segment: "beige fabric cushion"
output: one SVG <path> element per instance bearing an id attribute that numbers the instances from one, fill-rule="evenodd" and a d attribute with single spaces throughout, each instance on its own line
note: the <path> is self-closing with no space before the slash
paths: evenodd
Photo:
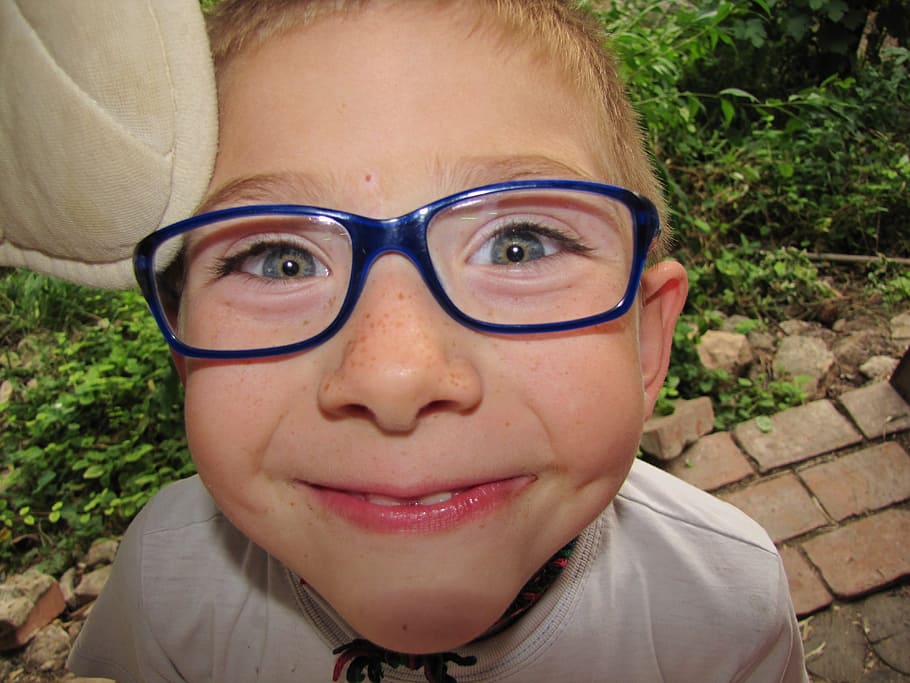
<path id="1" fill-rule="evenodd" d="M 0 265 L 24 267 L 92 286 L 119 288 L 133 286 L 131 255 L 134 245 L 147 233 L 191 214 L 207 188 L 217 147 L 217 110 L 214 77 L 204 23 L 197 0 L 77 0 L 62 2 L 39 0 L 0 0 Z"/>

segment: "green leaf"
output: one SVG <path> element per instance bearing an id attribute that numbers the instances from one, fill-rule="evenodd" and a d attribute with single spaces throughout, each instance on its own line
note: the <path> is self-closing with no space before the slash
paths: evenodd
<path id="1" fill-rule="evenodd" d="M 840 22 L 846 14 L 849 8 L 843 0 L 826 0 L 826 3 L 823 3 L 825 13 L 830 20 L 834 22 Z"/>
<path id="2" fill-rule="evenodd" d="M 742 98 L 759 104 L 758 98 L 746 91 L 739 88 L 731 87 L 722 90 L 717 94 L 721 96 L 728 96 Z"/>
<path id="3" fill-rule="evenodd" d="M 800 14 L 796 14 L 788 17 L 784 22 L 784 30 L 788 36 L 795 40 L 800 40 L 808 33 L 811 26 L 811 19 L 808 15 Z M 815 0 L 814 1 L 823 3 L 827 0 Z"/>
<path id="4" fill-rule="evenodd" d="M 755 423 L 757 427 L 761 432 L 766 433 L 770 433 L 773 429 L 773 425 L 770 417 L 766 416 L 759 416 L 755 418 Z"/>
<path id="5" fill-rule="evenodd" d="M 740 39 L 748 41 L 754 48 L 761 48 L 766 44 L 767 36 L 764 24 L 760 19 L 755 18 L 751 18 L 742 23 L 737 31 L 737 35 Z"/>
<path id="6" fill-rule="evenodd" d="M 54 481 L 58 474 L 52 470 L 48 470 L 42 473 L 35 484 L 34 493 L 39 493 L 47 487 L 47 485 Z"/>
<path id="7" fill-rule="evenodd" d="M 725 98 L 720 101 L 724 122 L 724 127 L 729 128 L 733 120 L 735 114 L 735 110 L 731 102 Z"/>
<path id="8" fill-rule="evenodd" d="M 98 479 L 105 475 L 106 471 L 105 467 L 99 464 L 93 464 L 88 467 L 83 473 L 83 479 Z"/>

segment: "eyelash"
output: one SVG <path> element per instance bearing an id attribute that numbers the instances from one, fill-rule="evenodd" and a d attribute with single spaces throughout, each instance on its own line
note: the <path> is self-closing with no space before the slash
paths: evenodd
<path id="1" fill-rule="evenodd" d="M 482 245 L 501 236 L 507 237 L 511 234 L 531 233 L 539 237 L 554 241 L 567 251 L 574 254 L 583 254 L 593 252 L 594 248 L 587 245 L 575 237 L 557 229 L 537 224 L 526 220 L 516 219 L 508 223 L 499 226 L 489 234 L 483 236 Z"/>
<path id="2" fill-rule="evenodd" d="M 237 274 L 248 275 L 239 268 L 240 264 L 249 259 L 263 254 L 270 250 L 283 248 L 300 250 L 310 253 L 308 249 L 289 240 L 260 238 L 249 246 L 244 247 L 242 251 L 231 256 L 219 257 L 212 267 L 213 275 L 217 280 L 228 276 Z"/>

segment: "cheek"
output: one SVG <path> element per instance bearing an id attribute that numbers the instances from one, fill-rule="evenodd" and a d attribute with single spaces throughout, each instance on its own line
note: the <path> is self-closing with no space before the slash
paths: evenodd
<path id="1" fill-rule="evenodd" d="M 592 481 L 623 479 L 636 451 L 644 418 L 644 397 L 638 350 L 634 329 L 629 326 L 599 333 L 559 341 L 560 349 L 554 349 L 530 359 L 532 381 L 526 382 L 522 390 L 532 409 L 538 416 L 551 442 L 557 467 L 574 478 L 579 485 Z"/>
<path id="2" fill-rule="evenodd" d="M 186 384 L 185 418 L 188 443 L 197 470 L 214 495 L 218 491 L 229 491 L 241 498 L 261 470 L 263 456 L 277 424 L 281 421 L 289 390 L 287 375 L 268 366 L 218 365 L 197 363 L 189 367 Z"/>

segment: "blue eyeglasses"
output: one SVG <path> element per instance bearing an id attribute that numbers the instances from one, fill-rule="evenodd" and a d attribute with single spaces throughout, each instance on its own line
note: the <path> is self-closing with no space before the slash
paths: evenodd
<path id="1" fill-rule="evenodd" d="M 141 241 L 134 254 L 135 275 L 168 344 L 181 355 L 212 359 L 248 359 L 295 353 L 326 341 L 344 325 L 354 308 L 373 263 L 385 253 L 398 253 L 412 261 L 440 306 L 455 320 L 473 329 L 493 333 L 522 334 L 566 331 L 609 321 L 624 315 L 633 304 L 650 246 L 660 230 L 657 210 L 648 199 L 625 189 L 592 182 L 568 180 L 527 180 L 493 184 L 448 196 L 397 218 L 377 220 L 339 211 L 296 205 L 253 205 L 200 214 L 153 233 Z"/>

